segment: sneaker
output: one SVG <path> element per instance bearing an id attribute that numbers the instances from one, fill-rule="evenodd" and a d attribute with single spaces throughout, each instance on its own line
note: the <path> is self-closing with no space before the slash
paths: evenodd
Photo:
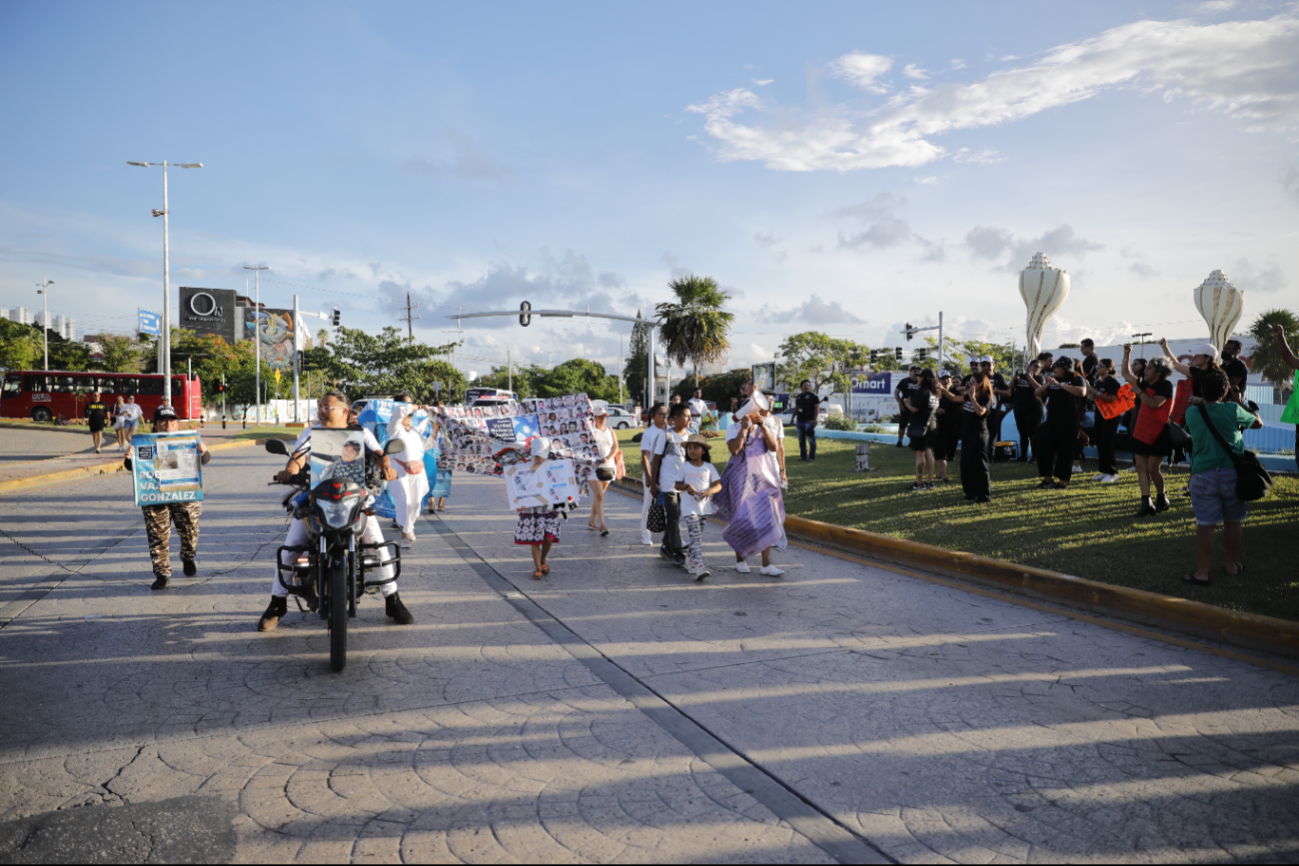
<path id="1" fill-rule="evenodd" d="M 768 565 L 761 568 L 759 573 L 765 576 L 778 577 L 783 575 L 784 571 L 772 565 Z"/>
<path id="2" fill-rule="evenodd" d="M 403 549 L 411 549 L 414 539 L 412 536 L 407 536 L 403 535 L 400 540 L 399 547 Z"/>
<path id="3" fill-rule="evenodd" d="M 1091 481 L 1104 481 L 1108 476 L 1102 473 L 1092 477 Z"/>
<path id="4" fill-rule="evenodd" d="M 666 546 L 660 546 L 659 550 L 659 554 L 662 559 L 676 564 L 678 561 L 678 555 L 671 551 Z"/>
<path id="5" fill-rule="evenodd" d="M 928 488 L 926 486 L 924 483 L 917 482 L 912 484 L 909 489 L 912 492 L 922 491 Z"/>
<path id="6" fill-rule="evenodd" d="M 386 615 L 394 620 L 396 624 L 406 625 L 414 622 L 413 616 L 405 606 L 401 600 L 397 592 L 385 598 L 386 610 Z"/>
<path id="7" fill-rule="evenodd" d="M 643 545 L 652 545 L 653 541 L 651 535 L 647 532 L 642 532 L 641 543 Z"/>
<path id="8" fill-rule="evenodd" d="M 742 562 L 737 562 L 735 567 L 736 571 L 740 573 L 747 574 L 751 572 L 751 570 L 747 563 L 740 561 Z"/>
<path id="9" fill-rule="evenodd" d="M 711 573 L 707 567 L 703 567 L 694 571 L 697 582 L 702 581 L 709 577 Z"/>
<path id="10" fill-rule="evenodd" d="M 161 590 L 169 588 L 170 576 L 168 575 L 155 575 L 155 580 L 151 585 L 151 590 Z"/>
<path id="11" fill-rule="evenodd" d="M 272 596 L 270 604 L 259 620 L 258 625 L 258 631 L 270 631 L 277 627 L 281 618 L 287 613 L 287 598 Z"/>

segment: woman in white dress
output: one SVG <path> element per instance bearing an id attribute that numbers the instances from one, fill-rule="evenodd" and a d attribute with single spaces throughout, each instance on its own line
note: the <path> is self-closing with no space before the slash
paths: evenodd
<path id="1" fill-rule="evenodd" d="M 423 461 L 424 451 L 422 438 L 411 429 L 414 408 L 411 404 L 399 403 L 394 406 L 393 414 L 388 426 L 388 440 L 400 439 L 404 445 L 404 451 L 389 458 L 396 468 L 399 478 L 389 483 L 388 488 L 394 504 L 396 521 L 400 525 L 402 533 L 400 546 L 408 549 L 415 540 L 415 526 L 418 519 L 423 498 L 429 489 Z"/>
<path id="2" fill-rule="evenodd" d="M 600 462 L 596 469 L 596 475 L 590 478 L 588 484 L 592 497 L 591 515 L 588 525 L 591 530 L 598 529 L 602 537 L 608 536 L 609 530 L 605 522 L 604 505 L 605 494 L 609 485 L 616 477 L 616 458 L 620 448 L 614 431 L 607 426 L 608 409 L 606 402 L 596 400 L 593 404 L 593 439 L 598 448 Z"/>

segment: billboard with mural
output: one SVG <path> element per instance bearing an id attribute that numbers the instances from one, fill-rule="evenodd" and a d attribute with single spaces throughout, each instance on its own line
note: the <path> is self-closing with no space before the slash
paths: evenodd
<path id="1" fill-rule="evenodd" d="M 245 327 L 251 339 L 253 334 L 254 320 L 257 324 L 256 332 L 261 344 L 260 350 L 262 360 L 272 368 L 287 371 L 292 371 L 295 345 L 294 338 L 294 326 L 292 310 L 263 308 L 260 314 L 251 309 L 245 310 Z"/>

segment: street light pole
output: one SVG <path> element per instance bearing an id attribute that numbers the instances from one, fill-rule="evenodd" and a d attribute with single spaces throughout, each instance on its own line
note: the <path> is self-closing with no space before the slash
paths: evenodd
<path id="1" fill-rule="evenodd" d="M 152 212 L 154 217 L 162 216 L 164 220 L 164 288 L 162 323 L 159 346 L 159 370 L 163 375 L 163 396 L 166 403 L 171 404 L 170 347 L 169 243 L 169 212 L 167 166 L 178 166 L 185 169 L 202 168 L 202 163 L 178 163 L 165 161 L 158 163 L 128 161 L 128 165 L 143 167 L 158 166 L 163 167 L 164 187 L 164 208 L 160 211 L 155 208 Z"/>
<path id="2" fill-rule="evenodd" d="M 260 426 L 261 418 L 260 361 L 260 346 L 262 325 L 262 314 L 260 302 L 260 288 L 259 281 L 260 271 L 269 269 L 269 266 L 243 266 L 243 269 L 255 271 L 255 303 L 254 326 L 255 364 L 255 392 L 256 404 L 255 425 Z"/>
<path id="3" fill-rule="evenodd" d="M 54 281 L 44 277 L 43 283 L 38 284 L 38 294 L 43 296 L 44 309 L 42 321 L 43 326 L 44 346 L 44 370 L 48 372 L 49 368 L 48 353 L 48 332 L 49 328 L 48 307 L 48 287 L 54 284 Z"/>

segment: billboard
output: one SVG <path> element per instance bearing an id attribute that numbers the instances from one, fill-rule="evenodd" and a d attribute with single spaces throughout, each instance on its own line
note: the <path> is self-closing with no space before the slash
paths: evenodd
<path id="1" fill-rule="evenodd" d="M 293 314 L 292 310 L 264 308 L 258 313 L 250 308 L 244 310 L 244 323 L 246 338 L 253 338 L 254 321 L 256 325 L 257 337 L 260 341 L 261 359 L 273 369 L 285 371 L 292 371 L 295 345 Z"/>
<path id="2" fill-rule="evenodd" d="M 893 379 L 895 372 L 887 372 L 869 373 L 858 371 L 851 374 L 851 390 L 854 395 L 892 397 L 895 384 Z M 901 377 L 906 378 L 907 374 L 897 373 Z"/>
<path id="3" fill-rule="evenodd" d="M 160 325 L 161 317 L 158 313 L 142 310 L 138 310 L 138 332 L 155 336 L 160 336 Z"/>
<path id="4" fill-rule="evenodd" d="M 185 287 L 180 287 L 179 326 L 199 333 L 219 336 L 232 345 L 240 335 L 238 325 L 237 294 L 234 290 Z"/>

